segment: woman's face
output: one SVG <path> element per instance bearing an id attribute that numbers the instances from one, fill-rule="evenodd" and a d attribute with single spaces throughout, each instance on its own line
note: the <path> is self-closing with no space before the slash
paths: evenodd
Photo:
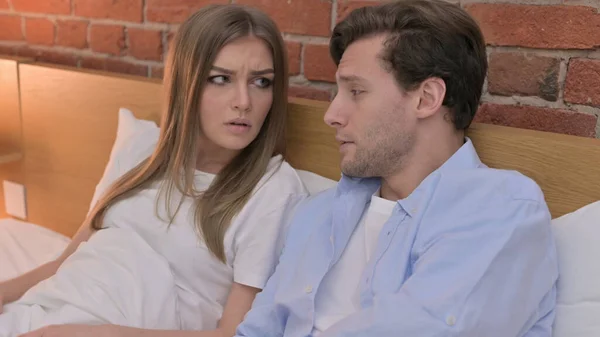
<path id="1" fill-rule="evenodd" d="M 200 113 L 202 129 L 200 146 L 206 150 L 213 149 L 223 155 L 223 151 L 236 154 L 249 145 L 257 136 L 271 107 L 273 99 L 273 90 L 272 86 L 274 74 L 273 56 L 267 44 L 258 38 L 249 36 L 237 39 L 226 45 L 220 50 L 210 71 L 200 104 Z"/>

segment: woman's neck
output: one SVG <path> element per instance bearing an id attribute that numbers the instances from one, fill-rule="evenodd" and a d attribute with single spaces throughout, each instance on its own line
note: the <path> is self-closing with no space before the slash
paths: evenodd
<path id="1" fill-rule="evenodd" d="M 217 174 L 239 154 L 239 151 L 228 150 L 220 147 L 211 142 L 200 142 L 196 162 L 196 169 L 200 171 L 213 174 Z M 206 143 L 211 143 L 208 147 Z"/>

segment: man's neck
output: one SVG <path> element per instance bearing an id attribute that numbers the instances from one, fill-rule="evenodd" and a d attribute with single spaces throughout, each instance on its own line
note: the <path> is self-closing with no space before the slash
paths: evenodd
<path id="1" fill-rule="evenodd" d="M 416 144 L 411 153 L 404 160 L 403 166 L 399 170 L 388 176 L 382 177 L 382 182 L 380 194 L 382 198 L 395 201 L 403 199 L 409 196 L 421 183 L 425 178 L 444 164 L 464 143 L 464 133 L 461 132 L 452 137 L 446 137 L 443 141 L 436 137 L 428 138 L 418 144 Z"/>

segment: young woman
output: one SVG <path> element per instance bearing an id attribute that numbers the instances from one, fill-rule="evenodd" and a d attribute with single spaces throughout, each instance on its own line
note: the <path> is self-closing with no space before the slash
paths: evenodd
<path id="1" fill-rule="evenodd" d="M 0 336 L 80 336 L 231 336 L 274 269 L 278 258 L 278 242 L 287 216 L 307 194 L 295 170 L 284 161 L 287 90 L 287 67 L 285 46 L 277 27 L 264 13 L 251 8 L 234 5 L 211 5 L 194 14 L 182 24 L 172 42 L 165 70 L 166 106 L 155 144 L 147 144 L 148 135 L 137 135 L 126 145 L 132 150 L 114 159 L 115 165 L 109 165 L 97 189 L 88 217 L 65 251 L 58 259 L 17 278 L 0 284 L 0 308 L 5 305 L 0 320 Z"/>

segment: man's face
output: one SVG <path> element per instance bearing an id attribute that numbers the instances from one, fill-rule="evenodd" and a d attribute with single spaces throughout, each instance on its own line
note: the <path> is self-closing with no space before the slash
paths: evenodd
<path id="1" fill-rule="evenodd" d="M 325 122 L 336 129 L 336 140 L 340 143 L 341 169 L 345 175 L 357 177 L 385 177 L 400 169 L 410 154 L 414 144 L 417 119 L 415 113 L 415 98 L 400 88 L 391 72 L 384 69 L 384 62 L 379 58 L 386 36 L 380 35 L 359 40 L 351 44 L 344 53 L 339 65 L 336 76 L 338 87 L 338 92 L 325 115 Z"/>

